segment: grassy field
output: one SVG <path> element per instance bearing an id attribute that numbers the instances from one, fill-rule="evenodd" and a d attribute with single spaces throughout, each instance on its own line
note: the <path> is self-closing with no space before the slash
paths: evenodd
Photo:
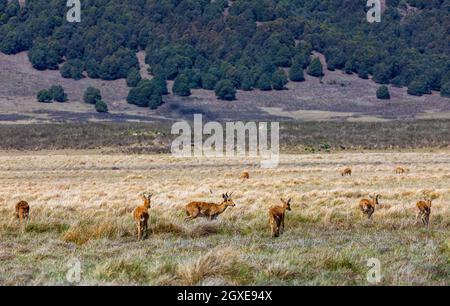
<path id="1" fill-rule="evenodd" d="M 76 257 L 81 263 L 81 284 L 220 285 L 224 284 L 265 285 L 370 285 L 366 279 L 368 258 L 378 258 L 381 264 L 382 285 L 450 285 L 450 155 L 448 151 L 429 153 L 352 153 L 283 155 L 278 169 L 259 169 L 257 162 L 248 160 L 178 159 L 165 155 L 108 155 L 82 151 L 69 153 L 0 154 L 0 285 L 67 284 L 68 261 Z M 219 201 L 221 192 L 232 192 L 237 206 L 229 209 L 215 221 L 200 219 L 184 223 L 184 205 L 193 200 Z M 155 193 L 150 214 L 151 237 L 141 242 L 136 241 L 134 224 L 131 215 L 133 208 L 141 203 L 139 193 L 150 190 Z M 292 211 L 287 214 L 285 234 L 275 240 L 269 237 L 267 207 L 279 203 L 279 197 L 292 197 Z M 428 192 L 437 197 L 433 204 L 430 229 L 415 224 L 415 202 Z M 381 205 L 375 213 L 372 221 L 360 220 L 357 208 L 358 199 L 374 193 L 382 194 Z M 26 228 L 21 228 L 13 218 L 14 203 L 22 199 L 30 202 L 32 219 Z M 342 178 L 338 170 L 347 165 L 353 167 L 354 176 Z M 406 175 L 394 175 L 394 165 L 403 165 L 410 170 Z M 243 183 L 237 178 L 244 169 L 250 171 L 251 179 Z"/>

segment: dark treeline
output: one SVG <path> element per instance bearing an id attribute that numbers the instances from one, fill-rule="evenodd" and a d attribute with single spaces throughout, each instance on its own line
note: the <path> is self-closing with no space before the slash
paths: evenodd
<path id="1" fill-rule="evenodd" d="M 218 97 L 232 101 L 236 89 L 251 90 L 255 88 L 265 90 L 281 90 L 288 81 L 282 68 L 290 68 L 289 78 L 293 81 L 304 81 L 303 70 L 318 78 L 322 75 L 320 63 L 311 59 L 311 52 L 315 50 L 324 54 L 330 70 L 339 69 L 367 78 L 370 74 L 377 83 L 408 87 L 408 93 L 415 95 L 429 94 L 431 90 L 440 90 L 442 95 L 450 97 L 450 0 L 388 0 L 381 23 L 370 24 L 366 19 L 367 0 L 239 0 L 235 1 L 219 0 L 82 0 L 81 24 L 66 22 L 66 1 L 54 0 L 31 0 L 22 8 L 17 1 L 0 0 L 0 50 L 8 55 L 29 49 L 29 58 L 35 69 L 59 69 L 63 77 L 77 79 L 83 78 L 84 71 L 89 77 L 107 80 L 126 78 L 130 87 L 135 87 L 128 102 L 143 106 L 157 106 L 165 89 L 140 79 L 136 51 L 145 49 L 152 74 L 163 80 L 178 80 L 176 88 L 180 95 L 189 95 L 192 88 L 215 89 Z M 137 97 L 149 100 L 143 103 Z"/>

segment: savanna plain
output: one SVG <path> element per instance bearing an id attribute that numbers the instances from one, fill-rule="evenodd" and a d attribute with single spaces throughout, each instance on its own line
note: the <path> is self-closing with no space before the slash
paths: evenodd
<path id="1" fill-rule="evenodd" d="M 103 154 L 94 151 L 8 152 L 0 155 L 0 285 L 69 285 L 66 277 L 70 261 L 75 257 L 81 264 L 80 284 L 157 285 L 373 285 L 367 281 L 368 259 L 375 258 L 381 262 L 381 285 L 450 285 L 450 152 L 445 149 L 403 152 L 388 151 L 370 152 L 354 152 L 283 155 L 276 169 L 261 169 L 257 160 L 243 159 L 179 159 L 166 154 L 153 155 Z M 199 218 L 186 223 L 184 206 L 191 201 L 208 201 L 219 203 L 224 192 L 232 192 L 236 206 L 229 208 L 214 221 Z M 151 205 L 148 239 L 137 242 L 132 210 L 141 203 L 140 194 L 146 191 L 154 193 Z M 278 238 L 271 238 L 268 223 L 268 207 L 281 204 L 281 198 L 292 198 L 292 211 L 287 212 L 285 233 Z M 415 221 L 415 203 L 427 196 L 434 198 L 429 229 Z M 358 200 L 379 193 L 381 198 L 372 220 L 360 219 Z M 21 200 L 27 200 L 31 207 L 29 224 L 20 226 L 14 215 L 14 205 Z M 347 165 L 353 168 L 353 176 L 342 177 L 339 171 Z M 394 168 L 399 165 L 409 169 L 404 175 L 394 174 Z M 245 181 L 238 179 L 243 170 L 250 172 L 250 179 Z"/>

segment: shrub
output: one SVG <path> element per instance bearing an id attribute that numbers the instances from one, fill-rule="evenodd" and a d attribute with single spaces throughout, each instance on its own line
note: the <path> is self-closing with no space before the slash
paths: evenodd
<path id="1" fill-rule="evenodd" d="M 257 88 L 264 91 L 268 91 L 272 90 L 272 86 L 270 78 L 265 74 L 263 74 L 259 79 L 256 85 Z"/>
<path id="2" fill-rule="evenodd" d="M 450 81 L 445 83 L 441 86 L 441 96 L 445 97 L 449 97 L 450 99 Z"/>
<path id="3" fill-rule="evenodd" d="M 132 68 L 131 68 L 127 75 L 126 82 L 128 87 L 136 87 L 141 80 L 142 78 L 138 69 L 134 67 Z"/>
<path id="4" fill-rule="evenodd" d="M 172 89 L 174 94 L 180 96 L 189 96 L 191 95 L 191 91 L 189 85 L 189 80 L 186 75 L 182 75 L 184 74 L 180 75 L 176 78 Z"/>
<path id="5" fill-rule="evenodd" d="M 272 77 L 272 81 L 273 89 L 277 90 L 281 90 L 285 89 L 285 86 L 288 82 L 288 80 L 286 76 L 284 71 L 282 69 L 278 69 L 273 75 Z"/>
<path id="6" fill-rule="evenodd" d="M 222 80 L 217 83 L 217 84 L 215 88 L 215 92 L 216 96 L 220 99 L 223 100 L 231 101 L 236 99 L 236 90 L 233 84 L 230 80 Z"/>
<path id="7" fill-rule="evenodd" d="M 294 82 L 300 82 L 305 81 L 304 73 L 302 65 L 298 64 L 295 64 L 290 68 L 289 73 L 289 79 Z"/>
<path id="8" fill-rule="evenodd" d="M 102 98 L 100 90 L 94 87 L 88 87 L 85 92 L 83 98 L 85 103 L 91 104 L 95 105 L 97 101 L 101 100 Z"/>
<path id="9" fill-rule="evenodd" d="M 411 95 L 417 96 L 421 96 L 424 94 L 429 94 L 432 92 L 431 91 L 428 84 L 426 80 L 422 79 L 418 79 L 413 81 L 408 85 L 407 93 Z"/>

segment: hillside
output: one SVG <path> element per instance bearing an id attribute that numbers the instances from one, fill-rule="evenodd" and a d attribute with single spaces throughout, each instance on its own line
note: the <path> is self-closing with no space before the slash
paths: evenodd
<path id="1" fill-rule="evenodd" d="M 449 1 L 383 1 L 382 23 L 369 24 L 366 19 L 366 1 L 325 0 L 203 1 L 180 0 L 168 1 L 82 1 L 82 23 L 68 23 L 64 17 L 67 9 L 62 1 L 31 1 L 20 4 L 16 1 L 0 0 L 0 45 L 2 68 L 0 79 L 2 83 L 0 113 L 6 120 L 68 121 L 85 120 L 147 120 L 184 117 L 200 111 L 210 118 L 226 119 L 233 118 L 281 118 L 307 120 L 366 120 L 375 121 L 388 119 L 449 117 L 450 105 L 447 96 L 450 92 Z M 55 84 L 62 84 L 69 96 L 69 103 L 47 105 L 35 104 L 37 91 Z M 100 88 L 110 109 L 110 115 L 93 115 L 91 106 L 82 103 L 83 92 L 89 85 Z M 145 78 L 167 79 L 170 92 L 175 81 L 174 95 L 165 95 Z M 389 84 L 391 101 L 380 101 L 375 93 L 381 84 Z M 133 76 L 145 79 L 132 85 L 124 82 Z M 222 91 L 217 98 L 213 90 L 220 85 Z M 13 113 L 24 116 L 20 118 L 9 117 Z M 238 99 L 231 103 L 219 99 Z M 129 104 L 155 108 L 151 110 Z"/>

